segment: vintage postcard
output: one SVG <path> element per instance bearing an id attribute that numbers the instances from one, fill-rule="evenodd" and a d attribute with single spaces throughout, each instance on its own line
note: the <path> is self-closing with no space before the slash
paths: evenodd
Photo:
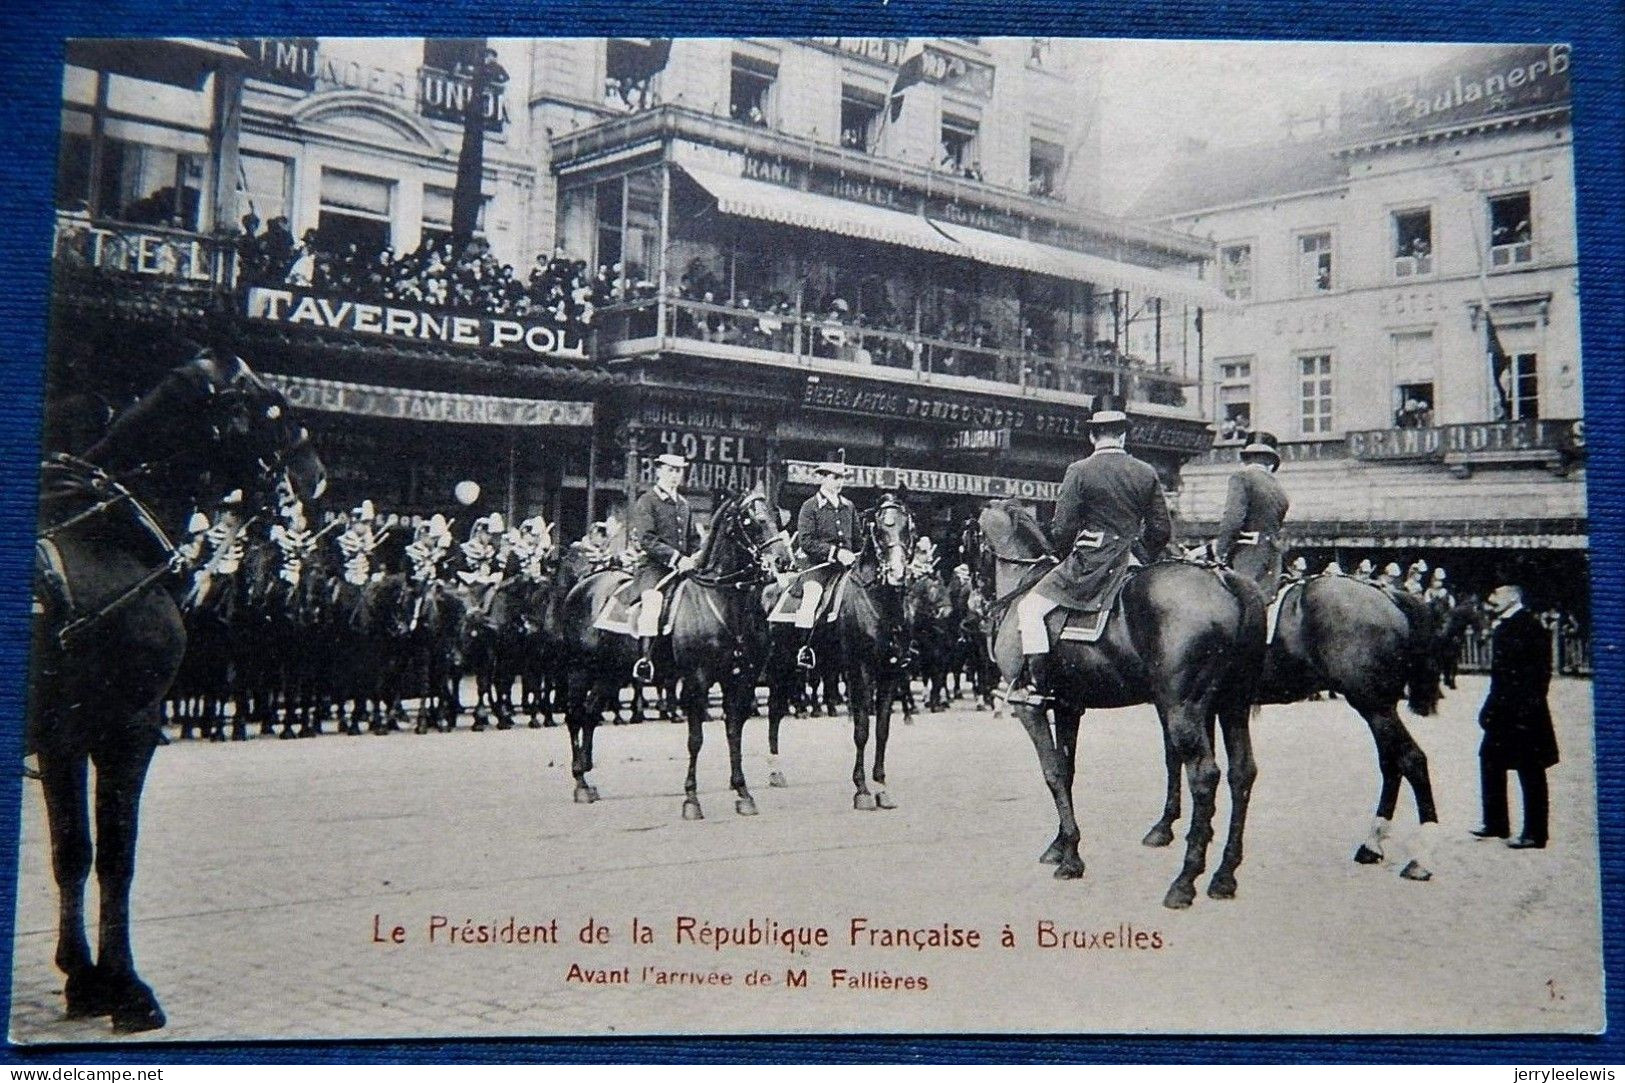
<path id="1" fill-rule="evenodd" d="M 1604 1027 L 1586 486 L 1570 46 L 971 38 L 173 38 L 69 40 L 61 82 L 41 493 L 9 1034 L 13 1043 L 601 1035 L 868 1033 L 1592 1034 Z"/>

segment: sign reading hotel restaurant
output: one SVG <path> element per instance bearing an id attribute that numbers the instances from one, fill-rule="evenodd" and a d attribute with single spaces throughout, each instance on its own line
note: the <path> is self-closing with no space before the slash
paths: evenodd
<path id="1" fill-rule="evenodd" d="M 639 479 L 647 484 L 653 481 L 653 457 L 664 451 L 681 455 L 690 463 L 683 485 L 685 489 L 696 491 L 719 489 L 743 491 L 766 481 L 765 446 L 761 440 L 748 437 L 670 429 L 660 429 L 648 433 L 645 453 L 639 456 Z"/>
<path id="2" fill-rule="evenodd" d="M 266 373 L 263 378 L 284 393 L 291 405 L 298 409 L 378 417 L 399 420 L 524 427 L 587 427 L 593 425 L 594 407 L 591 402 L 541 400 L 366 385 L 297 376 Z"/>
<path id="3" fill-rule="evenodd" d="M 1567 103 L 1570 99 L 1571 45 L 1489 47 L 1467 51 L 1467 58 L 1453 62 L 1416 79 L 1402 80 L 1344 95 L 1340 110 L 1342 131 L 1348 135 L 1414 131 Z"/>
<path id="4" fill-rule="evenodd" d="M 901 486 L 916 492 L 942 493 L 987 499 L 1016 497 L 1037 501 L 1055 501 L 1061 488 L 1057 482 L 898 467 L 887 467 L 849 464 L 850 474 L 847 485 L 859 488 L 895 489 Z M 818 483 L 814 461 L 786 460 L 786 480 L 791 483 L 814 485 Z"/>
<path id="5" fill-rule="evenodd" d="M 1428 428 L 1375 430 L 1351 432 L 1346 436 L 1350 455 L 1359 460 L 1440 460 L 1447 454 L 1506 451 L 1552 450 L 1581 455 L 1585 447 L 1584 420 L 1535 420 L 1471 423 Z"/>
<path id="6" fill-rule="evenodd" d="M 444 312 L 318 296 L 304 289 L 253 287 L 247 292 L 246 313 L 249 318 L 284 324 L 372 335 L 388 338 L 520 351 L 542 356 L 585 359 L 584 342 L 547 323 L 494 317 L 456 315 Z"/>

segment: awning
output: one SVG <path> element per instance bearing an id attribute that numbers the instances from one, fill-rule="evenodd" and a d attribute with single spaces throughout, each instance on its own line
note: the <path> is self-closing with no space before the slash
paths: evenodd
<path id="1" fill-rule="evenodd" d="M 77 38 L 66 41 L 65 58 L 68 64 L 149 81 L 159 82 L 199 91 L 209 73 L 218 69 L 245 68 L 250 59 L 235 46 L 199 38 L 142 38 L 108 39 Z"/>
<path id="2" fill-rule="evenodd" d="M 1236 310 L 1236 303 L 1205 282 L 1168 272 L 950 223 L 939 224 L 920 215 L 877 207 L 683 164 L 681 169 L 716 199 L 720 213 L 860 238 L 1091 284 L 1103 289 L 1120 289 L 1213 310 Z"/>
<path id="3" fill-rule="evenodd" d="M 966 256 L 965 247 L 932 226 L 923 217 L 684 165 L 682 170 L 715 198 L 721 213 L 887 243 L 950 256 Z"/>

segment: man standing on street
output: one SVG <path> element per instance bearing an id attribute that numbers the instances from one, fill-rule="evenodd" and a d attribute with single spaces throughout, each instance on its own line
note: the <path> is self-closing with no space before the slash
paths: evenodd
<path id="1" fill-rule="evenodd" d="M 1512 849 L 1541 849 L 1547 844 L 1549 800 L 1545 771 L 1560 761 L 1547 699 L 1551 668 L 1551 641 L 1549 633 L 1523 604 L 1522 588 L 1505 581 L 1490 594 L 1487 604 L 1497 615 L 1493 626 L 1490 688 L 1478 720 L 1485 734 L 1480 749 L 1483 825 L 1471 833 L 1480 838 L 1506 838 L 1509 834 L 1506 773 L 1517 771 L 1525 804 L 1523 834 L 1506 842 Z"/>

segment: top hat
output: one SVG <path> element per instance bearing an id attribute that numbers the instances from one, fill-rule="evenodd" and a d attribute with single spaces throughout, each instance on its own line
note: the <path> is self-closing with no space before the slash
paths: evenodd
<path id="1" fill-rule="evenodd" d="M 1278 439 L 1274 434 L 1264 431 L 1256 431 L 1248 434 L 1246 443 L 1239 453 L 1243 457 L 1251 455 L 1270 457 L 1278 466 L 1281 461 L 1281 456 L 1278 449 Z"/>
<path id="2" fill-rule="evenodd" d="M 850 476 L 851 470 L 844 462 L 826 461 L 817 464 L 814 468 L 815 475 L 825 475 L 845 479 Z"/>
<path id="3" fill-rule="evenodd" d="M 1125 402 L 1119 395 L 1103 394 L 1095 397 L 1092 412 L 1086 423 L 1091 426 L 1118 425 L 1126 426 L 1129 420 L 1125 408 Z"/>
<path id="4" fill-rule="evenodd" d="M 685 469 L 688 465 L 687 460 L 683 457 L 674 453 L 664 453 L 657 456 L 654 461 L 658 465 L 671 467 L 679 469 Z"/>

